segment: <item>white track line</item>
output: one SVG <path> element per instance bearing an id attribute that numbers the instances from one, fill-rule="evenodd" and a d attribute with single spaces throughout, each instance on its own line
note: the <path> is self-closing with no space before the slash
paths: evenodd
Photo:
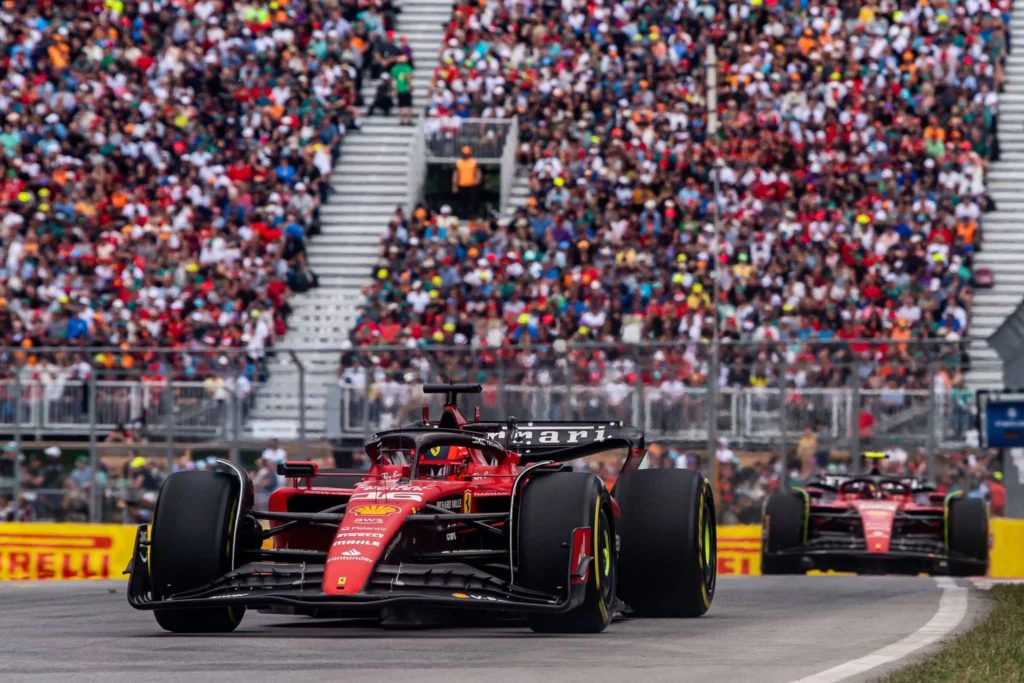
<path id="1" fill-rule="evenodd" d="M 902 640 L 862 657 L 798 680 L 793 683 L 836 683 L 878 667 L 895 662 L 922 648 L 932 644 L 946 636 L 958 626 L 967 613 L 967 589 L 956 584 L 953 579 L 946 577 L 936 577 L 935 582 L 942 591 L 936 613 L 928 623 Z"/>

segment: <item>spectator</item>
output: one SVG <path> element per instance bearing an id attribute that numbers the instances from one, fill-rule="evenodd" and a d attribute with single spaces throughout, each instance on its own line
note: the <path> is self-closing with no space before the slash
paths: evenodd
<path id="1" fill-rule="evenodd" d="M 156 463 L 147 463 L 144 457 L 135 454 L 126 464 L 127 470 L 127 489 L 124 498 L 119 504 L 130 522 L 141 523 L 150 521 L 162 480 L 159 476 L 159 469 Z"/>
<path id="2" fill-rule="evenodd" d="M 90 494 L 95 478 L 87 456 L 80 455 L 75 458 L 74 467 L 68 478 L 69 491 L 63 503 L 66 518 L 73 517 L 80 521 L 87 521 L 89 517 Z"/>
<path id="3" fill-rule="evenodd" d="M 61 461 L 62 453 L 61 448 L 56 446 L 49 446 L 44 451 L 47 461 L 40 474 L 40 482 L 38 488 L 42 489 L 37 498 L 37 506 L 39 510 L 39 516 L 45 519 L 62 519 L 62 503 L 64 496 L 65 481 L 66 477 L 63 465 Z"/>
<path id="4" fill-rule="evenodd" d="M 724 437 L 719 437 L 715 455 L 716 460 L 721 464 L 734 464 L 738 462 L 738 460 L 735 454 L 729 447 L 728 439 Z"/>
<path id="5" fill-rule="evenodd" d="M 452 176 L 452 192 L 459 203 L 460 208 L 459 215 L 465 216 L 477 209 L 480 198 L 480 191 L 482 180 L 482 172 L 477 161 L 473 156 L 471 147 L 467 145 L 461 148 L 461 157 L 456 163 L 456 167 Z"/>
<path id="6" fill-rule="evenodd" d="M 276 462 L 265 455 L 259 459 L 257 471 L 253 478 L 253 482 L 255 491 L 255 505 L 257 510 L 264 510 L 268 509 L 270 494 L 280 486 L 280 481 L 276 471 Z"/>
<path id="7" fill-rule="evenodd" d="M 413 69 L 406 54 L 399 54 L 396 58 L 396 63 L 390 68 L 390 75 L 394 82 L 397 95 L 399 121 L 400 125 L 414 125 L 413 102 Z"/>
<path id="8" fill-rule="evenodd" d="M 104 443 L 119 444 L 128 444 L 133 443 L 132 435 L 128 428 L 123 423 L 119 423 L 116 427 L 107 434 L 104 439 Z"/>
<path id="9" fill-rule="evenodd" d="M 279 464 L 284 463 L 287 459 L 287 454 L 285 450 L 280 447 L 278 439 L 272 437 L 268 443 L 268 447 L 262 452 L 261 459 L 271 464 L 275 467 Z"/>
<path id="10" fill-rule="evenodd" d="M 367 116 L 372 116 L 377 109 L 381 110 L 385 116 L 390 116 L 391 110 L 394 105 L 393 95 L 395 87 L 390 74 L 384 74 L 378 83 L 373 102 L 367 112 Z M 404 125 L 401 111 L 399 112 L 400 124 Z"/>
<path id="11" fill-rule="evenodd" d="M 1005 515 L 1005 486 L 1003 482 L 1003 475 L 1002 471 L 996 471 L 991 473 L 991 478 L 987 485 L 988 491 L 988 497 L 990 504 L 990 511 L 993 516 L 1001 516 Z"/>
<path id="12" fill-rule="evenodd" d="M 18 450 L 17 442 L 11 441 L 4 445 L 0 454 L 0 480 L 6 480 L 13 481 L 17 476 L 18 464 L 22 457 Z"/>

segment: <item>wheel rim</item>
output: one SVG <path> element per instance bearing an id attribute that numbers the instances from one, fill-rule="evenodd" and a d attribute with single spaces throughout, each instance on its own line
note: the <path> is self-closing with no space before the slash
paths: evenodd
<path id="1" fill-rule="evenodd" d="M 711 494 L 703 496 L 702 527 L 700 534 L 700 550 L 699 555 L 703 580 L 709 599 L 713 596 L 717 577 L 717 543 L 716 524 Z"/>

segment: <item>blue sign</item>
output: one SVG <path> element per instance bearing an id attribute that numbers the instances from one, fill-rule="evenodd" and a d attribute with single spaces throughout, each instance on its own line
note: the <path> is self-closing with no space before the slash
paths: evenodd
<path id="1" fill-rule="evenodd" d="M 985 405 L 984 414 L 987 447 L 996 448 L 1003 448 L 1024 447 L 1024 401 L 999 401 L 991 398 Z"/>

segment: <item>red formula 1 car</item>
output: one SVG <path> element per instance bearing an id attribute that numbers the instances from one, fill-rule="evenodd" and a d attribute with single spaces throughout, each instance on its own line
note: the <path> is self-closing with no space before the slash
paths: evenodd
<path id="1" fill-rule="evenodd" d="M 602 632 L 617 611 L 634 616 L 699 616 L 709 609 L 716 586 L 715 511 L 710 483 L 698 471 L 637 469 L 645 453 L 642 432 L 619 423 L 467 422 L 455 407 L 458 393 L 480 392 L 480 385 L 427 385 L 423 392 L 447 394 L 440 419 L 403 428 L 375 434 L 364 444 L 372 463 L 369 472 L 357 474 L 318 470 L 314 463 L 287 462 L 278 469 L 291 484 L 272 493 L 268 512 L 253 510 L 253 486 L 244 470 L 224 460 L 218 471 L 181 472 L 170 476 L 160 492 L 149 537 L 145 526 L 139 527 L 127 595 L 133 608 L 154 610 L 158 625 L 172 632 L 228 632 L 236 628 L 246 609 L 317 616 L 380 616 L 385 625 L 432 625 L 456 622 L 471 614 L 520 619 L 539 632 Z M 571 469 L 570 460 L 615 449 L 629 453 L 611 494 L 596 475 Z"/>
<path id="2" fill-rule="evenodd" d="M 988 567 L 989 545 L 987 506 L 983 500 L 963 497 L 961 493 L 946 497 L 917 479 L 886 476 L 873 467 L 868 474 L 857 476 L 830 476 L 810 481 L 798 488 L 773 494 L 766 500 L 763 524 L 762 574 L 802 573 L 808 570 L 833 570 L 868 574 L 889 573 L 971 575 L 985 575 Z M 867 459 L 885 457 L 880 453 L 867 453 Z"/>

